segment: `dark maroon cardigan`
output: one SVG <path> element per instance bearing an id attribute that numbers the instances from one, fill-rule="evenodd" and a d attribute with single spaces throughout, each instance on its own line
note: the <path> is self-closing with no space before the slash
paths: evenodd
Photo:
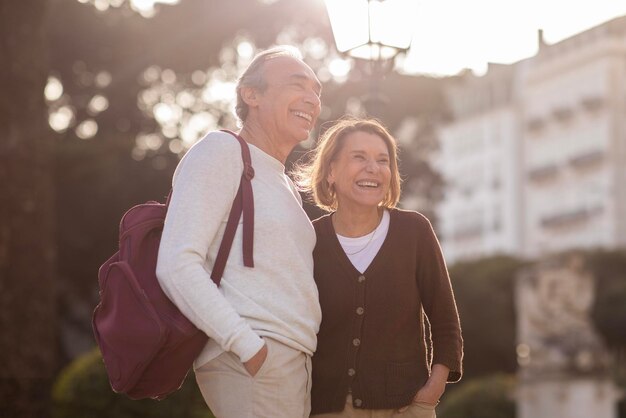
<path id="1" fill-rule="evenodd" d="M 322 313 L 322 321 L 318 337 L 318 345 L 313 360 L 312 414 L 343 411 L 348 390 L 352 391 L 353 404 L 356 408 L 377 409 L 397 408 L 408 404 L 428 378 L 431 364 L 442 364 L 450 368 L 448 382 L 458 381 L 462 374 L 463 344 L 457 310 L 448 274 L 439 244 L 429 221 L 419 213 L 395 209 L 391 209 L 389 230 L 383 245 L 363 275 L 352 265 L 338 241 L 329 214 L 314 221 L 317 243 L 314 251 L 315 279 L 319 290 Z M 424 312 L 430 321 L 432 338 L 426 338 L 424 329 Z M 432 363 L 428 356 L 427 343 L 432 350 Z"/>

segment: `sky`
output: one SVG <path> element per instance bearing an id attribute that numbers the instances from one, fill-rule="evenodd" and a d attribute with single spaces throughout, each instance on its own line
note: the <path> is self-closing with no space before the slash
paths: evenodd
<path id="1" fill-rule="evenodd" d="M 488 62 L 501 63 L 512 63 L 534 55 L 537 50 L 538 28 L 543 29 L 545 41 L 549 44 L 555 43 L 613 18 L 626 15 L 626 0 L 423 0 L 419 0 L 414 33 L 410 51 L 405 58 L 404 71 L 411 73 L 424 73 L 438 75 L 452 75 L 467 67 L 478 74 L 484 73 Z"/>

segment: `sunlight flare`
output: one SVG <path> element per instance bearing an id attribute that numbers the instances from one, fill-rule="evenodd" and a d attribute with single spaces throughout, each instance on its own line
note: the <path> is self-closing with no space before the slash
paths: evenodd
<path id="1" fill-rule="evenodd" d="M 86 119 L 77 126 L 75 130 L 77 137 L 84 140 L 93 138 L 98 132 L 98 125 L 96 121 L 92 119 Z"/>
<path id="2" fill-rule="evenodd" d="M 63 86 L 60 80 L 54 76 L 50 76 L 45 87 L 44 91 L 44 95 L 47 101 L 51 102 L 59 99 L 63 94 Z"/>

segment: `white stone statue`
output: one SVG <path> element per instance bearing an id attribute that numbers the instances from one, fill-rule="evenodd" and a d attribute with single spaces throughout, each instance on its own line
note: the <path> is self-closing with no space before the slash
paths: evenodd
<path id="1" fill-rule="evenodd" d="M 591 373 L 605 371 L 608 364 L 608 355 L 594 329 L 590 318 L 594 297 L 594 280 L 590 273 L 585 270 L 582 256 L 570 255 L 564 260 L 540 263 L 533 269 L 524 273 L 518 278 L 516 292 L 516 301 L 518 316 L 518 359 L 521 366 L 527 369 L 530 374 L 579 373 Z"/>

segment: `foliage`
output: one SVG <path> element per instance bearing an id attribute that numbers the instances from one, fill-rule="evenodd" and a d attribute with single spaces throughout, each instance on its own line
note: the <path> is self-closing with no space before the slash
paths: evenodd
<path id="1" fill-rule="evenodd" d="M 97 348 L 79 357 L 67 366 L 60 374 L 53 388 L 53 418 L 81 418 L 85 417 L 96 418 L 168 418 L 172 417 L 187 418 L 213 418 L 205 403 L 195 383 L 193 373 L 189 373 L 182 387 L 179 391 L 162 401 L 146 400 L 135 401 L 113 392 L 109 383 L 99 350 Z"/>
<path id="2" fill-rule="evenodd" d="M 72 335 L 71 339 L 62 339 L 63 364 L 93 347 L 93 337 L 90 318 L 97 301 L 97 272 L 100 265 L 115 252 L 118 242 L 118 226 L 123 213 L 132 206 L 150 200 L 165 201 L 171 182 L 171 177 L 176 158 L 173 154 L 149 157 L 141 161 L 134 161 L 130 154 L 131 144 L 125 141 L 126 137 L 109 133 L 94 141 L 64 141 L 59 144 L 56 157 L 58 164 L 56 172 L 57 218 L 59 229 L 57 236 L 59 280 L 56 284 L 59 310 L 65 335 Z M 153 169 L 155 163 L 167 165 L 162 169 Z"/>
<path id="3" fill-rule="evenodd" d="M 626 364 L 621 365 L 621 373 L 618 373 L 615 382 L 618 390 L 620 390 L 622 394 L 621 398 L 617 403 L 617 418 L 626 418 L 626 397 L 622 395 L 626 393 Z"/>
<path id="4" fill-rule="evenodd" d="M 596 280 L 595 287 L 596 299 L 592 313 L 592 318 L 595 326 L 606 343 L 612 350 L 614 354 L 622 353 L 616 357 L 617 363 L 613 369 L 617 384 L 622 392 L 626 392 L 626 335 L 625 331 L 626 325 L 626 250 L 616 251 L 597 250 L 589 253 L 587 258 L 588 266 L 592 271 Z M 626 418 L 626 398 L 622 398 L 617 404 L 617 417 Z"/>
<path id="5" fill-rule="evenodd" d="M 626 347 L 626 303 L 626 250 L 614 251 L 599 250 L 590 253 L 587 258 L 589 267 L 592 271 L 596 280 L 596 301 L 592 314 L 595 325 L 607 344 L 614 347 Z"/>
<path id="6" fill-rule="evenodd" d="M 455 391 L 447 395 L 438 410 L 437 415 L 441 418 L 515 418 L 515 405 L 513 397 L 513 393 L 515 388 L 515 380 L 513 376 L 502 374 L 497 374 L 486 377 L 476 379 L 465 382 Z"/>
<path id="7" fill-rule="evenodd" d="M 515 273 L 523 266 L 523 262 L 515 258 L 504 256 L 497 256 L 476 261 L 459 263 L 449 268 L 460 316 L 464 342 L 464 374 L 466 379 L 498 372 L 514 373 L 516 369 L 516 358 L 515 349 L 516 343 L 515 310 L 513 296 Z"/>

